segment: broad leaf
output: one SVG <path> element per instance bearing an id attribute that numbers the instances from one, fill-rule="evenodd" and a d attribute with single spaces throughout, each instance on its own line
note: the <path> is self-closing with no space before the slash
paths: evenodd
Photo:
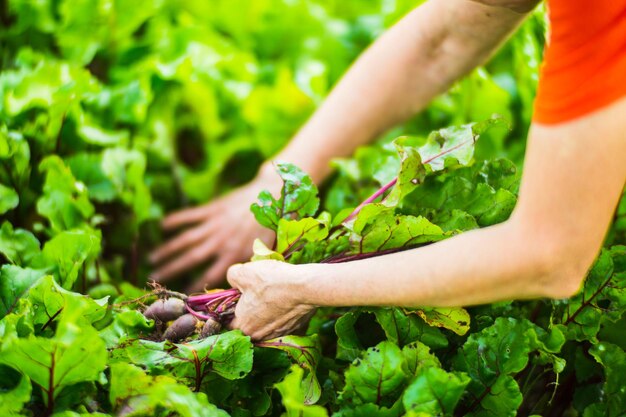
<path id="1" fill-rule="evenodd" d="M 0 318 L 12 312 L 17 302 L 39 278 L 43 276 L 45 272 L 31 269 L 25 269 L 11 265 L 3 265 L 0 270 Z"/>
<path id="2" fill-rule="evenodd" d="M 0 215 L 5 213 L 10 210 L 16 207 L 19 203 L 19 197 L 16 191 L 13 189 L 0 184 Z"/>
<path id="3" fill-rule="evenodd" d="M 58 232 L 79 227 L 85 224 L 94 213 L 94 206 L 89 202 L 87 187 L 76 180 L 69 169 L 58 156 L 54 155 L 48 157 L 42 161 L 39 167 L 46 175 L 43 189 L 44 193 L 37 202 L 37 211 L 49 220 L 52 230 Z"/>
<path id="4" fill-rule="evenodd" d="M 62 287 L 67 289 L 71 289 L 77 279 L 80 270 L 88 259 L 93 259 L 99 254 L 101 247 L 101 241 L 100 232 L 89 228 L 82 229 L 63 231 L 47 242 L 44 246 L 40 255 L 33 262 L 33 266 L 39 268 L 48 268 L 57 278 Z"/>
<path id="5" fill-rule="evenodd" d="M 14 229 L 10 222 L 5 221 L 0 229 L 0 251 L 9 262 L 21 266 L 28 266 L 33 258 L 39 254 L 40 250 L 39 241 L 33 234 L 26 230 L 22 229 Z"/>
<path id="6" fill-rule="evenodd" d="M 328 413 L 324 407 L 315 405 L 308 405 L 307 400 L 307 393 L 303 387 L 305 387 L 304 380 L 304 375 L 306 371 L 302 368 L 296 365 L 292 365 L 289 374 L 279 383 L 275 385 L 282 397 L 282 403 L 286 410 L 286 417 L 327 417 Z"/>
<path id="7" fill-rule="evenodd" d="M 224 378 L 232 380 L 242 378 L 249 373 L 252 368 L 253 346 L 249 338 L 237 330 L 186 343 L 176 344 L 168 342 L 154 342 L 146 340 L 136 339 L 121 344 L 119 355 L 127 357 L 130 362 L 144 367 L 155 373 L 167 372 L 177 379 L 188 384 L 198 390 L 202 387 L 203 380 L 210 370 Z"/>
<path id="8" fill-rule="evenodd" d="M 616 417 L 622 415 L 626 409 L 626 352 L 621 348 L 613 344 L 601 342 L 590 349 L 590 353 L 598 363 L 602 365 L 604 369 L 606 379 L 604 383 L 602 403 L 593 405 L 589 408 L 585 410 L 584 416 L 591 415 L 601 415 L 609 417 Z"/>
<path id="9" fill-rule="evenodd" d="M 321 348 L 318 336 L 314 335 L 305 337 L 301 336 L 285 336 L 257 343 L 257 346 L 262 347 L 276 349 L 283 351 L 289 356 L 291 360 L 305 371 L 305 375 L 302 379 L 302 390 L 304 394 L 304 404 L 314 404 L 320 398 L 321 392 L 321 387 L 316 376 L 317 365 L 321 357 Z"/>
<path id="10" fill-rule="evenodd" d="M 588 274 L 581 292 L 568 300 L 554 302 L 556 316 L 560 318 L 560 322 L 568 339 L 595 341 L 601 325 L 604 321 L 618 321 L 626 310 L 626 247 L 616 246 L 609 251 L 603 250 Z"/>
<path id="11" fill-rule="evenodd" d="M 300 220 L 290 220 L 280 219 L 278 223 L 277 234 L 276 252 L 284 255 L 287 252 L 306 242 L 313 242 L 321 240 L 328 236 L 328 221 L 324 221 L 311 218 L 305 218 Z"/>
<path id="12" fill-rule="evenodd" d="M 372 403 L 379 406 L 391 406 L 397 399 L 404 388 L 408 378 L 404 371 L 404 359 L 401 349 L 395 344 L 385 341 L 367 350 L 363 356 L 354 360 L 345 374 L 346 384 L 340 396 L 340 401 L 355 404 L 363 404 Z"/>
<path id="13" fill-rule="evenodd" d="M 470 317 L 468 312 L 464 309 L 459 307 L 455 308 L 446 307 L 448 308 L 424 308 L 411 311 L 418 315 L 428 324 L 432 326 L 445 328 L 454 332 L 459 335 L 463 335 L 466 334 L 470 327 Z"/>
<path id="14" fill-rule="evenodd" d="M 30 401 L 31 397 L 32 388 L 30 380 L 25 375 L 19 375 L 19 382 L 9 389 L 0 383 L 0 415 L 5 416 L 16 416 L 25 415 L 22 413 L 25 404 Z M 0 369 L 3 374 L 9 374 L 6 376 L 11 376 L 7 371 L 7 369 Z"/>
<path id="15" fill-rule="evenodd" d="M 0 362 L 17 369 L 29 378 L 43 390 L 45 401 L 53 401 L 60 393 L 64 387 L 84 381 L 97 381 L 106 365 L 107 355 L 104 343 L 99 337 L 97 331 L 90 326 L 77 326 L 76 321 L 81 314 L 81 310 L 73 310 L 62 314 L 55 333 L 52 338 L 41 337 L 32 335 L 22 338 L 17 338 L 4 345 L 0 357 Z"/>
<path id="16" fill-rule="evenodd" d="M 173 378 L 166 376 L 159 376 L 153 377 L 146 375 L 141 368 L 126 363 L 117 363 L 110 366 L 111 377 L 109 399 L 117 415 L 136 416 L 156 415 L 157 411 L 165 409 L 183 417 L 228 417 L 228 414 L 209 403 L 204 393 L 195 393 L 185 386 L 178 383 Z"/>
<path id="17" fill-rule="evenodd" d="M 353 226 L 354 234 L 350 237 L 356 253 L 366 253 L 382 251 L 438 241 L 448 237 L 439 226 L 433 224 L 424 217 L 419 217 L 400 215 L 395 215 L 393 209 L 388 208 L 381 204 L 372 204 L 362 208 Z"/>
<path id="18" fill-rule="evenodd" d="M 316 213 L 319 206 L 318 192 L 317 188 L 309 176 L 292 164 L 284 163 L 278 163 L 276 167 L 278 174 L 283 181 L 280 198 L 276 199 L 268 192 L 264 191 L 259 194 L 258 203 L 255 203 L 250 207 L 258 222 L 264 226 L 276 231 L 280 219 L 296 220 L 312 216 Z"/>
<path id="19" fill-rule="evenodd" d="M 453 412 L 465 389 L 470 380 L 468 376 L 462 373 L 449 373 L 442 369 L 437 367 L 429 367 L 422 371 L 417 377 L 408 387 L 404 393 L 403 398 L 403 403 L 407 413 L 407 417 L 412 416 L 419 416 L 421 412 L 430 415 L 453 416 Z"/>

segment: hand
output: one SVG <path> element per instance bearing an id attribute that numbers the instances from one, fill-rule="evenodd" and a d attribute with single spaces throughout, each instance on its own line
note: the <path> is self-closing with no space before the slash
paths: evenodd
<path id="1" fill-rule="evenodd" d="M 267 244 L 271 246 L 272 231 L 264 228 L 258 224 L 250 210 L 250 206 L 262 189 L 273 191 L 280 186 L 278 176 L 272 172 L 258 177 L 252 182 L 231 192 L 225 196 L 205 205 L 180 211 L 167 216 L 162 223 L 164 230 L 171 230 L 184 226 L 192 226 L 155 250 L 150 257 L 151 262 L 159 266 L 150 278 L 155 281 L 162 282 L 169 280 L 178 275 L 212 259 L 213 263 L 206 271 L 200 280 L 193 284 L 189 291 L 199 291 L 206 287 L 215 287 L 223 281 L 227 268 L 234 263 L 249 260 L 252 254 L 252 246 L 254 239 L 259 238 Z"/>
<path id="2" fill-rule="evenodd" d="M 315 306 L 303 302 L 300 298 L 303 292 L 300 286 L 307 278 L 307 265 L 293 265 L 277 261 L 258 261 L 250 263 L 233 265 L 228 271 L 228 280 L 232 287 L 239 289 L 242 293 L 235 310 L 235 317 L 231 323 L 231 327 L 240 329 L 256 341 L 262 341 L 288 334 L 296 333 L 306 325 L 315 311 Z"/>

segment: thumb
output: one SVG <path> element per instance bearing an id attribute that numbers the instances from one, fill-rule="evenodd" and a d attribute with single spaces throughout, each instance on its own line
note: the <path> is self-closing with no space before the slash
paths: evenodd
<path id="1" fill-rule="evenodd" d="M 230 285 L 234 288 L 241 289 L 242 280 L 245 276 L 245 269 L 244 264 L 239 263 L 233 265 L 228 269 L 227 274 L 227 280 Z"/>

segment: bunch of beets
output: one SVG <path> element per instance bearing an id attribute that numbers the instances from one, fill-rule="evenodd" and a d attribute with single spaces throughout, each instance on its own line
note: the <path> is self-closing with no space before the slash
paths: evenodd
<path id="1" fill-rule="evenodd" d="M 216 290 L 202 294 L 188 296 L 184 294 L 156 287 L 153 293 L 160 298 L 143 311 L 145 317 L 154 320 L 159 334 L 165 339 L 174 342 L 179 341 L 197 333 L 203 338 L 219 333 L 223 327 L 231 321 L 234 315 L 235 306 L 241 295 L 240 291 L 236 289 Z"/>

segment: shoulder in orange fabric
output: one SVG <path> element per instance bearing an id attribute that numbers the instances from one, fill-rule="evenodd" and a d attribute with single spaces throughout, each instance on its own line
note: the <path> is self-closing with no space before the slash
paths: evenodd
<path id="1" fill-rule="evenodd" d="M 548 0 L 550 24 L 550 34 L 541 70 L 533 120 L 545 124 L 555 124 L 577 118 L 608 105 L 626 95 L 626 0 Z"/>

